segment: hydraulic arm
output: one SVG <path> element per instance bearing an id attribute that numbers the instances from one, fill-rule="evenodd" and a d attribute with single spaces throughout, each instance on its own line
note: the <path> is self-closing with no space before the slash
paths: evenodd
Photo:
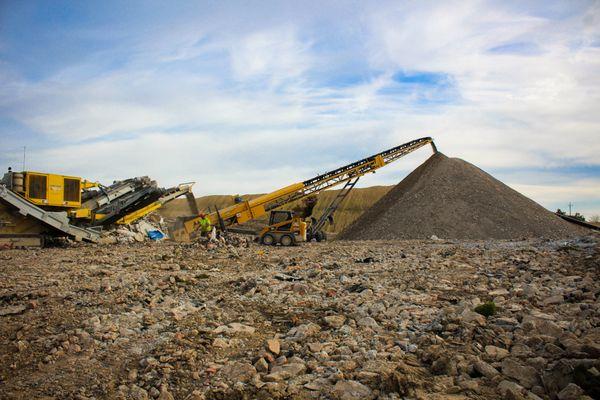
<path id="1" fill-rule="evenodd" d="M 424 137 L 384 151 L 305 181 L 293 184 L 251 200 L 245 201 L 209 214 L 208 217 L 213 225 L 220 226 L 228 226 L 234 224 L 241 224 L 250 220 L 258 218 L 270 211 L 283 205 L 306 197 L 337 185 L 351 181 L 368 173 L 372 172 L 426 145 L 430 144 L 436 153 L 436 148 L 431 137 Z M 179 241 L 189 240 L 189 235 L 199 228 L 200 217 L 194 217 L 183 222 L 183 227 L 175 229 L 172 233 L 175 239 Z"/>

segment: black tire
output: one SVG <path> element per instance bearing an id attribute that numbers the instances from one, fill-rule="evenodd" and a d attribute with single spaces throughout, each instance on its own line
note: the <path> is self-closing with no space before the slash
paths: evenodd
<path id="1" fill-rule="evenodd" d="M 320 231 L 315 234 L 315 238 L 317 242 L 320 242 L 324 240 L 324 235 L 322 231 Z"/>
<path id="2" fill-rule="evenodd" d="M 263 235 L 261 239 L 261 243 L 265 245 L 275 245 L 275 238 L 272 234 L 266 233 L 268 234 Z"/>
<path id="3" fill-rule="evenodd" d="M 293 237 L 290 235 L 282 235 L 280 239 L 280 244 L 283 246 L 290 246 L 294 245 L 295 241 Z"/>

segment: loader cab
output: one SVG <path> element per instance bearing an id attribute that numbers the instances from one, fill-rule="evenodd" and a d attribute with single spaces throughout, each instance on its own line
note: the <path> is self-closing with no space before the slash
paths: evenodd
<path id="1" fill-rule="evenodd" d="M 278 210 L 270 212 L 269 225 L 268 225 L 258 235 L 260 243 L 267 245 L 275 245 L 279 244 L 283 246 L 292 246 L 296 244 L 300 241 L 306 241 L 307 224 L 299 217 L 294 214 L 294 212 L 285 210 Z"/>
<path id="2" fill-rule="evenodd" d="M 272 211 L 270 215 L 269 224 L 270 226 L 276 225 L 285 221 L 289 221 L 290 223 L 285 225 L 279 226 L 279 230 L 288 230 L 291 228 L 291 224 L 292 220 L 295 215 L 292 211 L 282 210 L 277 211 Z"/>

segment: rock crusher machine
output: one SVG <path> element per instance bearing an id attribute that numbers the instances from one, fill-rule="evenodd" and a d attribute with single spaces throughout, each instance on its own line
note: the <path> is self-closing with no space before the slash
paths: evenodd
<path id="1" fill-rule="evenodd" d="M 9 170 L 0 181 L 0 247 L 19 247 L 42 246 L 47 239 L 55 237 L 69 237 L 79 241 L 100 242 L 103 228 L 115 224 L 129 224 L 157 209 L 166 203 L 182 195 L 187 196 L 193 212 L 197 212 L 191 190 L 193 183 L 182 184 L 169 189 L 158 188 L 156 182 L 146 177 L 133 178 L 115 182 L 107 187 L 78 177 L 29 171 L 15 172 Z"/>

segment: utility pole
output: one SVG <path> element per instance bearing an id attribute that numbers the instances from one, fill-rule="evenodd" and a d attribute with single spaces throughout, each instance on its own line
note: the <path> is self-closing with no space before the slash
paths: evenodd
<path id="1" fill-rule="evenodd" d="M 569 211 L 569 216 L 572 216 L 572 206 L 575 205 L 571 202 L 568 203 Z"/>
<path id="2" fill-rule="evenodd" d="M 23 146 L 23 164 L 22 171 L 25 171 L 26 159 L 26 146 Z"/>

